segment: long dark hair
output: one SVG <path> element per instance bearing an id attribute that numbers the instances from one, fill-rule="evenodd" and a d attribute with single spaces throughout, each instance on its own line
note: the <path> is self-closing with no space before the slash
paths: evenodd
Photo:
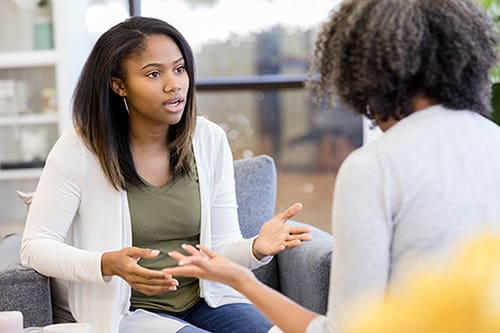
<path id="1" fill-rule="evenodd" d="M 370 113 L 378 115 L 382 120 L 403 118 L 412 112 L 410 102 L 417 93 L 421 93 L 451 109 L 467 109 L 488 115 L 490 108 L 488 71 L 497 59 L 497 38 L 493 22 L 475 0 L 345 0 L 324 25 L 318 37 L 310 75 L 321 74 L 318 82 L 311 81 L 309 86 L 317 96 L 337 97 L 357 112 L 371 117 Z"/>
<path id="2" fill-rule="evenodd" d="M 112 90 L 110 83 L 112 77 L 124 79 L 123 63 L 127 58 L 140 54 L 145 48 L 147 37 L 153 35 L 164 35 L 172 39 L 178 46 L 183 56 L 190 83 L 187 95 L 185 110 L 179 123 L 169 127 L 167 142 L 170 153 L 170 170 L 173 178 L 184 175 L 188 175 L 191 171 L 188 157 L 191 149 L 192 137 L 196 122 L 196 104 L 194 86 L 194 58 L 191 48 L 179 31 L 169 24 L 159 19 L 143 17 L 132 17 L 116 25 L 103 34 L 97 41 L 90 54 L 85 64 L 74 92 L 73 101 L 73 121 L 78 133 L 89 148 L 96 156 L 106 176 L 116 189 L 125 189 L 127 183 L 138 185 L 143 184 L 135 168 L 130 146 L 128 113 L 121 97 Z"/>

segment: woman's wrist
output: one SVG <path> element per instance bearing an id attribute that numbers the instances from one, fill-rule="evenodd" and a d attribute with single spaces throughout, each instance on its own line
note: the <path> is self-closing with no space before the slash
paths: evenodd
<path id="1" fill-rule="evenodd" d="M 260 237 L 258 236 L 254 238 L 252 244 L 252 253 L 255 258 L 260 261 L 261 260 L 265 257 L 268 255 L 262 253 L 257 250 L 257 245 L 256 247 L 257 239 Z"/>
<path id="2" fill-rule="evenodd" d="M 112 253 L 110 252 L 104 252 L 101 257 L 101 272 L 103 276 L 109 276 L 113 275 L 112 264 L 111 265 L 112 259 Z"/>
<path id="3" fill-rule="evenodd" d="M 252 288 L 255 282 L 259 283 L 255 276 L 250 270 L 246 268 L 242 268 L 242 269 L 228 284 L 234 289 L 240 292 L 245 295 L 245 293 L 250 292 L 251 292 Z"/>

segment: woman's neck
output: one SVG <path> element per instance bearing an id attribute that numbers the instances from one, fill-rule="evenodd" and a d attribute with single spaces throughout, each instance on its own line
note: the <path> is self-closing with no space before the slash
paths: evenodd
<path id="1" fill-rule="evenodd" d="M 141 123 L 130 121 L 130 143 L 133 147 L 141 149 L 152 150 L 163 150 L 167 149 L 167 142 L 166 137 L 168 134 L 168 126 L 156 126 L 158 127 L 146 126 Z"/>
<path id="2" fill-rule="evenodd" d="M 412 97 L 410 103 L 412 111 L 411 114 L 422 110 L 432 106 L 438 104 L 438 102 L 428 97 L 421 93 L 419 93 Z M 387 119 L 389 120 L 383 121 L 376 117 L 375 121 L 380 129 L 385 132 L 391 127 L 399 121 L 392 118 Z"/>

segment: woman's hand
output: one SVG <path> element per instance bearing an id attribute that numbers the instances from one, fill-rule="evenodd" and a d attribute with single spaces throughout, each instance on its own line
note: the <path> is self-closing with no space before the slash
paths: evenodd
<path id="1" fill-rule="evenodd" d="M 142 267 L 137 263 L 140 258 L 153 258 L 160 254 L 158 250 L 145 249 L 136 247 L 128 247 L 117 251 L 107 252 L 103 254 L 101 261 L 101 269 L 103 276 L 108 276 L 115 275 L 119 276 L 127 282 L 134 289 L 146 295 L 155 295 L 167 291 L 175 291 L 178 285 L 178 281 L 170 276 L 158 271 L 147 269 Z"/>
<path id="2" fill-rule="evenodd" d="M 285 222 L 299 212 L 302 208 L 302 203 L 295 203 L 289 207 L 283 212 L 277 215 L 265 223 L 262 227 L 258 236 L 254 241 L 253 246 L 253 254 L 259 260 L 266 256 L 270 256 L 275 255 L 284 250 L 293 248 L 301 244 L 302 241 L 308 241 L 313 238 L 308 234 L 311 230 L 311 228 L 286 225 Z"/>
<path id="3" fill-rule="evenodd" d="M 202 251 L 199 251 L 191 245 L 186 245 L 182 248 L 191 255 L 187 256 L 175 251 L 168 253 L 171 257 L 178 261 L 180 266 L 163 269 L 162 272 L 167 276 L 181 276 L 201 278 L 226 284 L 231 286 L 236 289 L 246 281 L 255 279 L 253 273 L 246 268 L 235 263 L 224 257 L 218 255 L 209 249 L 201 245 L 196 246 Z"/>

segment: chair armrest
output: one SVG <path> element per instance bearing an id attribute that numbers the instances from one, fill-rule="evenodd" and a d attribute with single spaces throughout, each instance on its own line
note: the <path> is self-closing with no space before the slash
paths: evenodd
<path id="1" fill-rule="evenodd" d="M 319 229 L 303 223 L 289 220 L 287 223 L 292 225 L 307 226 L 312 228 L 311 236 L 314 238 L 309 242 L 303 242 L 300 246 L 290 250 L 285 251 L 277 255 L 278 267 L 281 292 L 301 305 L 315 312 L 322 314 L 326 313 L 328 302 L 331 256 L 334 244 L 333 236 Z"/>
<path id="2" fill-rule="evenodd" d="M 0 241 L 0 257 L 2 260 L 0 263 L 0 311 L 19 311 L 23 312 L 24 327 L 29 327 L 36 326 L 41 327 L 52 323 L 52 308 L 49 278 L 38 273 L 31 268 L 25 267 L 20 264 L 20 251 L 21 235 L 17 234 L 10 234 Z"/>

